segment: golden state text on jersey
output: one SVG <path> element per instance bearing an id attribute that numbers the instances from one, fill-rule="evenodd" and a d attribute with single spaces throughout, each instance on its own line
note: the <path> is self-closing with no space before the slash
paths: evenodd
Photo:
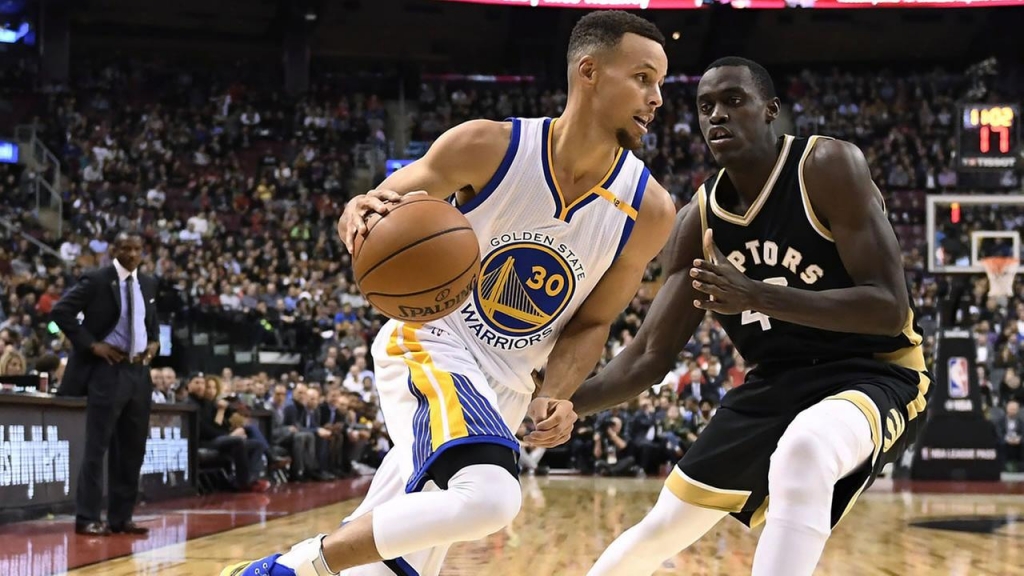
<path id="1" fill-rule="evenodd" d="M 584 262 L 573 248 L 548 234 L 528 231 L 504 233 L 489 240 L 490 250 L 482 260 L 481 273 L 472 298 L 459 311 L 467 326 L 483 344 L 502 350 L 519 350 L 538 343 L 551 336 L 554 330 L 553 324 L 572 299 L 579 281 L 585 280 L 587 275 Z"/>

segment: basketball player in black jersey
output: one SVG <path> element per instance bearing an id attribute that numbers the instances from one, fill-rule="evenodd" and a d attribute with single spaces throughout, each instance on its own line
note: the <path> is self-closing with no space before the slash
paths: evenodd
<path id="1" fill-rule="evenodd" d="M 668 276 L 634 341 L 571 398 L 580 416 L 609 407 L 646 391 L 672 369 L 678 354 L 710 310 L 747 362 L 755 366 L 741 385 L 726 394 L 716 415 L 673 471 L 651 513 L 613 543 L 592 568 L 591 575 L 651 574 L 666 559 L 693 543 L 729 513 L 750 527 L 767 521 L 752 563 L 754 576 L 812 575 L 831 530 L 886 463 L 896 459 L 923 419 L 929 381 L 903 273 L 899 246 L 862 152 L 852 144 L 828 138 L 778 136 L 773 125 L 781 110 L 769 74 L 757 62 L 727 57 L 711 64 L 699 83 L 697 102 L 702 133 L 722 170 L 703 184 L 691 204 L 678 215 L 673 235 L 662 254 Z"/>

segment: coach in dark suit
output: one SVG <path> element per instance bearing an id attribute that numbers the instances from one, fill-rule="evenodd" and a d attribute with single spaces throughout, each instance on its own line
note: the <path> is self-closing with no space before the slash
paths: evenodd
<path id="1" fill-rule="evenodd" d="M 152 386 L 148 365 L 159 348 L 155 278 L 137 272 L 142 256 L 142 240 L 137 234 L 122 232 L 115 238 L 112 265 L 87 272 L 52 309 L 52 318 L 74 346 L 57 395 L 87 397 L 86 439 L 84 460 L 79 473 L 76 497 L 76 533 L 103 537 L 111 532 L 144 535 L 149 531 L 131 521 L 137 497 L 140 470 L 144 459 L 150 412 Z M 108 524 L 101 521 L 103 458 L 108 449 Z M 77 316 L 85 315 L 80 324 Z"/>

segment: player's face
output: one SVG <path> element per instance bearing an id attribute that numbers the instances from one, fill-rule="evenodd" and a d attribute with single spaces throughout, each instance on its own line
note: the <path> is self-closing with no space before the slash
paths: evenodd
<path id="1" fill-rule="evenodd" d="M 777 98 L 766 100 L 757 89 L 749 69 L 737 66 L 723 66 L 708 71 L 701 79 L 698 85 L 697 105 L 701 131 L 716 161 L 721 165 L 726 165 L 731 161 L 746 156 L 752 145 L 763 143 L 771 132 L 770 124 L 779 114 L 779 102 Z"/>
<path id="2" fill-rule="evenodd" d="M 662 104 L 661 86 L 667 73 L 667 57 L 662 46 L 654 41 L 635 34 L 625 34 L 616 48 L 600 59 L 593 83 L 595 102 L 596 121 L 603 123 L 614 133 L 619 145 L 627 149 L 638 149 L 641 145 L 641 139 L 647 132 L 657 110 Z"/>

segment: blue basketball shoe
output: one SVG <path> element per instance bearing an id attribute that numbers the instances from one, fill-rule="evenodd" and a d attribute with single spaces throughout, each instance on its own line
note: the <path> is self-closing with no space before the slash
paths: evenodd
<path id="1" fill-rule="evenodd" d="M 247 561 L 231 565 L 225 568 L 220 572 L 220 576 L 329 576 L 335 574 L 326 567 L 321 555 L 321 543 L 325 533 L 295 544 L 287 554 L 274 554 L 255 561 Z"/>

